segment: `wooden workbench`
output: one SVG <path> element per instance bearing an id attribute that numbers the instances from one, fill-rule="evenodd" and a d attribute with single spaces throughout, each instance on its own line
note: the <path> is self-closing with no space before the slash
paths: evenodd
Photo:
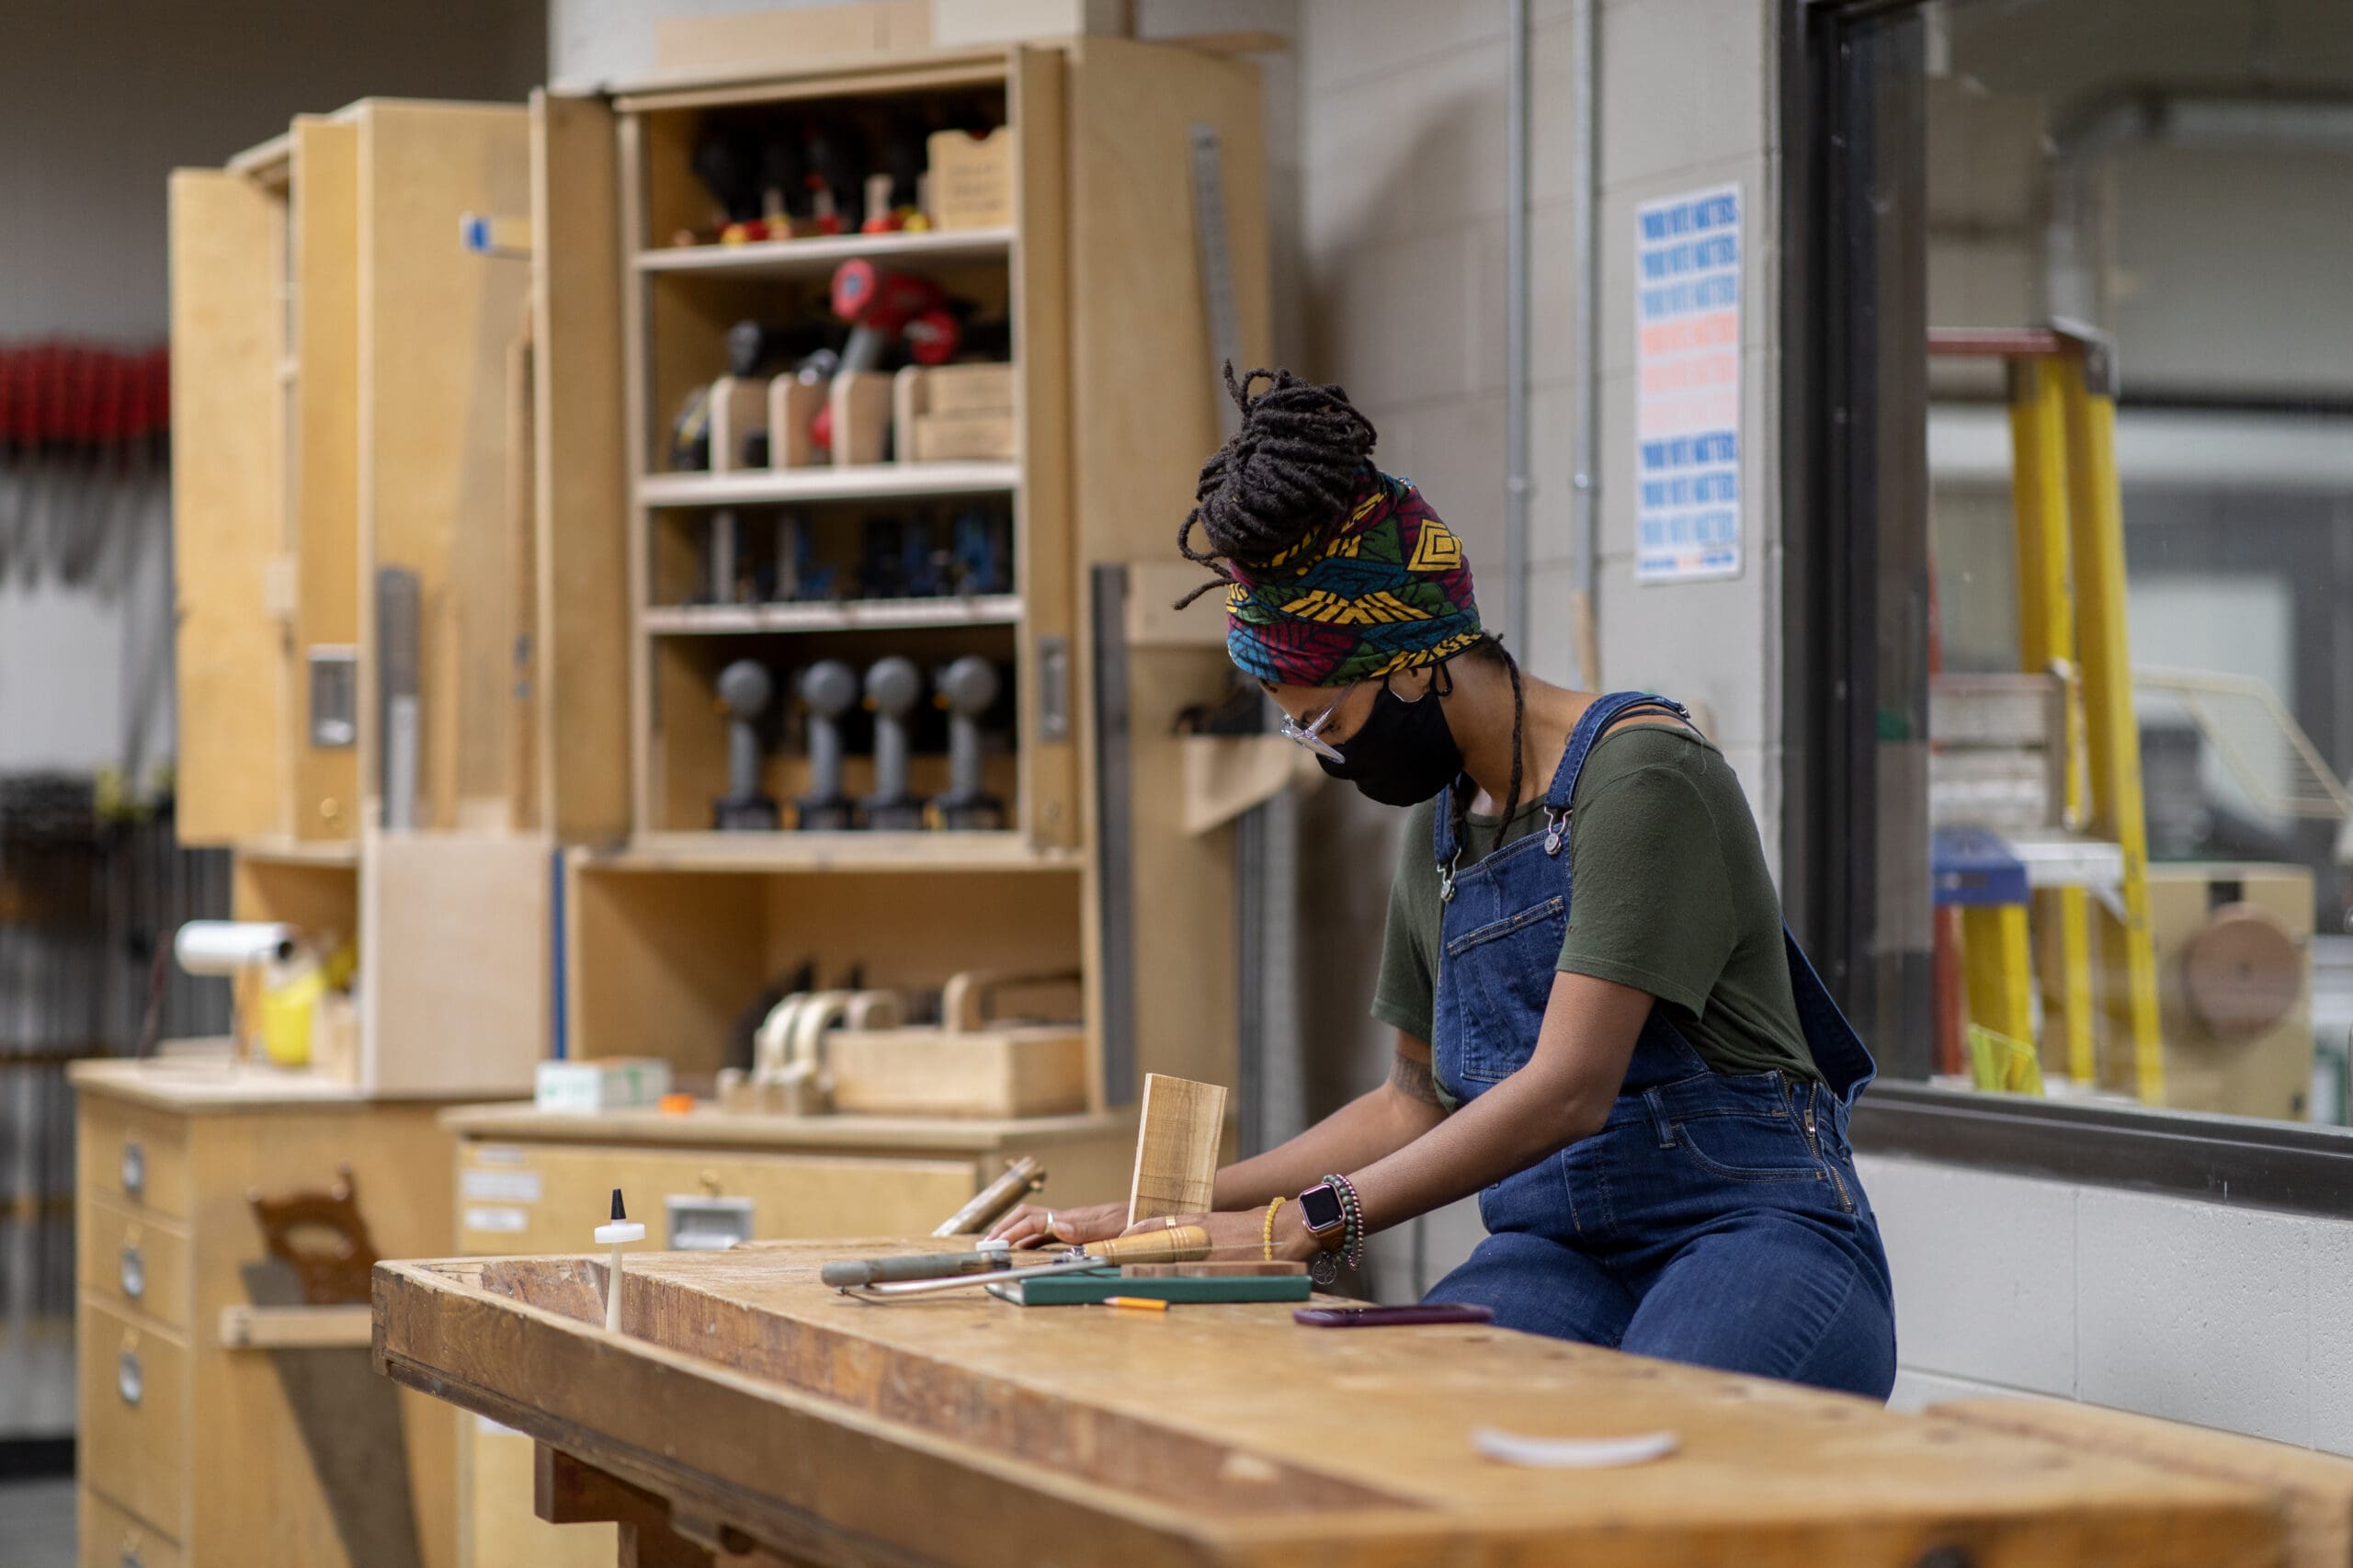
<path id="1" fill-rule="evenodd" d="M 392 1378 L 528 1432 L 539 1440 L 538 1506 L 545 1517 L 619 1519 L 622 1562 L 801 1564 L 1449 1564 L 1856 1563 L 1980 1568 L 2090 1562 L 2209 1568 L 2288 1562 L 2291 1508 L 2281 1488 L 1957 1418 L 1896 1415 L 1862 1401 L 1476 1326 L 1333 1332 L 1298 1328 L 1280 1307 L 1190 1307 L 1158 1315 L 1076 1308 L 1021 1310 L 968 1291 L 882 1305 L 844 1298 L 816 1282 L 821 1259 L 923 1244 L 835 1243 L 632 1257 L 625 1274 L 624 1334 L 602 1328 L 603 1264 L 591 1258 L 469 1259 L 381 1265 L 375 1277 L 376 1361 Z M 1643 1467 L 1585 1471 L 1512 1469 L 1477 1456 L 1470 1434 L 1480 1424 L 1545 1436 L 1620 1436 L 1671 1427 L 1680 1450 Z"/>
<path id="2" fill-rule="evenodd" d="M 555 1113 L 525 1103 L 453 1108 L 440 1120 L 456 1136 L 457 1251 L 489 1256 L 574 1252 L 607 1212 L 609 1188 L 621 1186 L 654 1246 L 668 1246 L 665 1199 L 674 1193 L 742 1199 L 749 1235 L 766 1240 L 923 1233 L 946 1219 L 1018 1156 L 1034 1155 L 1048 1170 L 1047 1200 L 1069 1204 L 1117 1198 L 1128 1188 L 1135 1149 L 1133 1110 L 1012 1120 L 726 1114 L 706 1105 L 684 1115 L 644 1110 Z M 465 1421 L 458 1433 L 460 1514 L 458 1568 L 592 1568 L 614 1560 L 613 1529 L 585 1522 L 559 1530 L 533 1517 L 530 1494 L 532 1444 L 493 1423 Z"/>

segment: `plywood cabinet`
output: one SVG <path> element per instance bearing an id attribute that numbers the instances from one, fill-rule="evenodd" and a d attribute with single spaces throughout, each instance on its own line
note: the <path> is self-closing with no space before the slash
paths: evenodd
<path id="1" fill-rule="evenodd" d="M 373 1243 L 382 1256 L 415 1256 L 448 1248 L 450 1208 L 449 1137 L 435 1124 L 438 1102 L 381 1099 L 231 1067 L 222 1052 L 202 1057 L 77 1063 L 79 1176 L 77 1198 L 79 1464 L 83 1561 L 107 1564 L 235 1563 L 258 1568 L 337 1568 L 349 1563 L 414 1561 L 424 1568 L 449 1568 L 455 1557 L 454 1412 L 376 1379 L 364 1346 L 274 1351 L 234 1347 L 221 1333 L 224 1307 L 299 1303 L 289 1275 L 268 1258 L 247 1203 L 248 1192 L 328 1188 L 348 1166 Z"/>
<path id="2" fill-rule="evenodd" d="M 531 209 L 529 119 L 523 107 L 365 99 L 334 114 L 296 117 L 286 134 L 215 169 L 179 169 L 171 178 L 175 545 L 180 598 L 177 822 L 183 840 L 234 849 L 238 917 L 290 922 L 321 946 L 350 940 L 361 950 L 357 1082 L 390 1091 L 507 1092 L 526 1085 L 550 1039 L 553 839 L 541 834 L 539 544 L 532 471 L 530 259 L 511 246 L 479 255 L 460 242 L 466 215 L 519 231 Z"/>
<path id="3" fill-rule="evenodd" d="M 1123 584 L 1130 567 L 1164 564 L 1221 423 L 1204 256 L 1215 247 L 1232 351 L 1256 363 L 1268 339 L 1264 168 L 1256 68 L 1193 51 L 1089 37 L 1037 46 L 930 51 L 852 66 L 540 100 L 536 107 L 547 352 L 592 378 L 541 377 L 542 504 L 567 518 L 553 573 L 575 572 L 620 600 L 624 635 L 558 651 L 556 708 L 621 755 L 585 758 L 555 815 L 598 830 L 568 855 L 563 966 L 570 1050 L 583 1055 L 655 1051 L 693 1071 L 722 1065 L 736 1017 L 779 977 L 810 961 L 817 985 L 935 989 L 962 966 L 1083 971 L 1089 1105 L 1130 1103 L 1146 1070 L 1227 1082 L 1235 1074 L 1232 842 L 1227 830 L 1185 831 L 1176 725 L 1185 709 L 1218 702 L 1231 676 L 1216 635 L 1130 645 Z M 1002 226 L 771 237 L 726 231 L 722 194 L 704 182 L 712 146 L 915 143 L 909 124 L 991 131 L 1011 157 Z M 902 429 L 853 439 L 859 385 L 816 371 L 839 278 L 861 267 L 937 293 L 1010 400 L 1003 456 L 930 461 Z M 833 664 L 861 678 L 899 656 L 915 664 L 925 695 L 907 722 L 905 789 L 926 810 L 843 821 L 813 806 L 832 787 L 854 801 L 876 791 L 890 755 L 870 701 L 844 717 L 839 780 L 820 775 L 818 725 L 800 682 Z M 1002 694 L 980 717 L 979 787 L 1005 808 L 998 825 L 955 824 L 938 801 L 952 781 L 940 671 L 975 656 L 996 667 Z M 962 527 L 999 539 L 995 568 L 962 590 L 899 570 L 913 539 L 944 555 Z M 742 742 L 779 830 L 718 830 Z M 719 676 L 748 662 L 767 673 L 774 696 L 745 730 L 733 733 Z M 730 363 L 730 332 L 792 347 L 743 367 Z M 1205 168 L 1215 177 L 1223 232 L 1202 233 Z M 887 418 L 920 405 L 893 392 L 873 405 Z M 821 410 L 844 445 L 813 448 Z"/>

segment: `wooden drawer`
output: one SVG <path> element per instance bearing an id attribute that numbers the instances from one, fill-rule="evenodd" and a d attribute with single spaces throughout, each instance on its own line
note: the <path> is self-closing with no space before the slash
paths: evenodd
<path id="1" fill-rule="evenodd" d="M 610 1188 L 623 1187 L 631 1215 L 648 1225 L 648 1249 L 666 1247 L 665 1199 L 672 1193 L 749 1198 L 753 1239 L 925 1234 L 977 1191 L 977 1164 L 968 1157 L 922 1159 L 771 1153 L 719 1150 L 682 1152 L 620 1147 L 466 1142 L 460 1144 L 459 1169 L 460 1247 L 466 1253 L 488 1255 L 593 1251 L 593 1230 L 608 1217 Z"/>
<path id="2" fill-rule="evenodd" d="M 143 1314 L 185 1332 L 189 1323 L 189 1242 L 183 1233 L 154 1218 L 144 1218 L 103 1200 L 89 1199 L 81 1204 L 82 1224 L 77 1242 L 77 1270 L 81 1286 L 110 1305 Z"/>
<path id="3" fill-rule="evenodd" d="M 79 1327 L 79 1469 L 84 1483 L 142 1519 L 164 1522 L 157 1528 L 185 1528 L 188 1461 L 188 1353 L 184 1343 L 159 1331 L 141 1329 L 119 1312 L 85 1295 Z"/>
<path id="4" fill-rule="evenodd" d="M 77 1168 L 80 1191 L 105 1195 L 178 1219 L 188 1219 L 193 1211 L 186 1120 L 131 1105 L 85 1095 L 78 1125 Z"/>
<path id="5" fill-rule="evenodd" d="M 163 1532 L 113 1504 L 85 1485 L 80 1491 L 79 1534 L 81 1568 L 185 1568 L 187 1559 L 180 1546 Z"/>

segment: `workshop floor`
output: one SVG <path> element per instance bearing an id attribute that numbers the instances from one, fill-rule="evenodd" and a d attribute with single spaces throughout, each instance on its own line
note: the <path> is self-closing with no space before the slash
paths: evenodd
<path id="1" fill-rule="evenodd" d="M 7 1542 L 6 1558 L 9 1568 L 74 1568 L 75 1562 L 75 1490 L 73 1479 L 61 1478 L 0 1483 L 0 1541 Z"/>

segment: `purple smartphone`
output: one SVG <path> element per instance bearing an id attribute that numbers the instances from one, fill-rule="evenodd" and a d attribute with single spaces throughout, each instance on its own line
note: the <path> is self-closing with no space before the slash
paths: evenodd
<path id="1" fill-rule="evenodd" d="M 1363 1327 L 1440 1324 L 1478 1324 L 1491 1321 L 1492 1311 L 1484 1306 L 1452 1303 L 1427 1303 L 1419 1304 L 1334 1308 L 1303 1308 L 1293 1311 L 1294 1321 L 1304 1325 L 1322 1327 Z"/>

